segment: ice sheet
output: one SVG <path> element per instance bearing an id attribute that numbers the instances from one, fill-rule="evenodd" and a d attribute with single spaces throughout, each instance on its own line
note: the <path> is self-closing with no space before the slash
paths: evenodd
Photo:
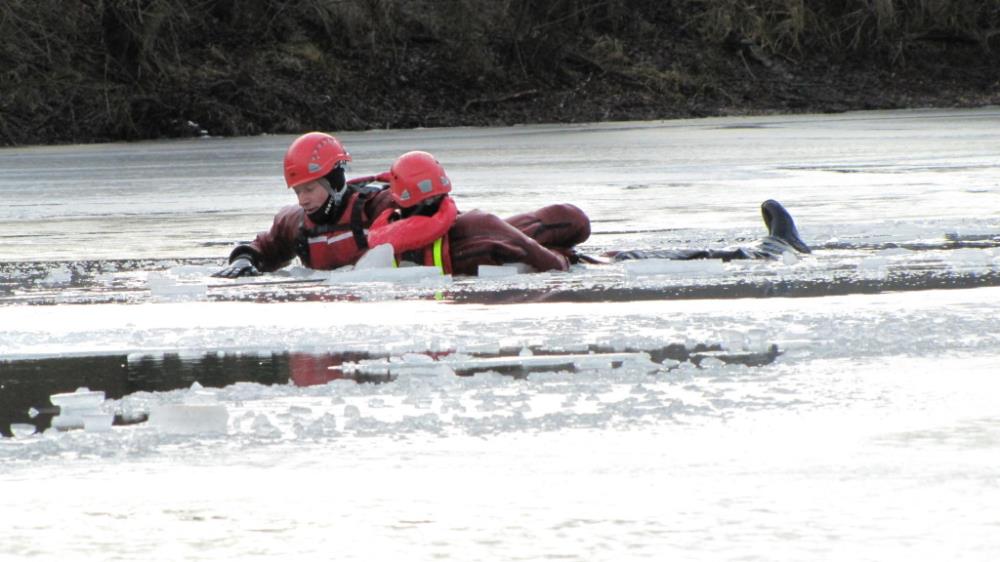
<path id="1" fill-rule="evenodd" d="M 17 437 L 0 438 L 0 509 L 6 514 L 2 555 L 17 559 L 242 559 L 246 558 L 435 559 L 943 560 L 993 561 L 997 549 L 1000 424 L 996 410 L 1000 304 L 997 146 L 1000 142 L 1000 110 L 910 111 L 487 129 L 438 129 L 341 133 L 361 174 L 383 169 L 396 155 L 417 146 L 435 153 L 449 170 L 459 207 L 511 214 L 557 201 L 575 202 L 592 217 L 594 234 L 580 251 L 748 245 L 765 233 L 757 206 L 774 197 L 791 210 L 814 253 L 795 261 L 575 266 L 567 273 L 529 274 L 399 281 L 373 269 L 349 282 L 326 284 L 339 273 L 313 272 L 295 264 L 272 275 L 236 280 L 211 279 L 233 245 L 268 227 L 276 208 L 293 203 L 276 167 L 291 136 L 0 150 L 0 371 L 26 359 L 103 357 L 120 390 L 102 406 L 125 422 L 102 431 L 17 428 Z M 300 387 L 285 380 L 247 378 L 210 388 L 211 355 L 365 353 L 375 374 Z M 168 356 L 189 366 L 183 387 L 136 391 L 118 364 Z M 51 413 L 41 405 L 17 420 L 38 428 Z M 19 386 L 5 378 L 0 399 Z M 663 356 L 674 345 L 685 353 Z"/>

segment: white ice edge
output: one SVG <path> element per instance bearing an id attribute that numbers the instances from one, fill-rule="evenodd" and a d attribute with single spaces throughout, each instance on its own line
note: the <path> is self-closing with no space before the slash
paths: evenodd
<path id="1" fill-rule="evenodd" d="M 518 366 L 530 368 L 559 366 L 569 364 L 604 364 L 609 365 L 614 362 L 629 362 L 634 363 L 649 362 L 649 354 L 642 352 L 624 353 L 562 354 L 538 356 L 509 356 L 490 358 L 452 358 L 447 356 L 430 363 L 424 362 L 403 362 L 383 360 L 343 364 L 342 369 L 346 372 L 374 373 L 391 372 L 405 372 L 409 370 L 424 370 L 433 365 L 446 366 L 453 370 L 473 369 L 477 370 L 504 367 Z"/>
<path id="2" fill-rule="evenodd" d="M 579 333 L 587 333 L 588 343 L 608 343 L 651 340 L 667 343 L 686 340 L 705 341 L 733 329 L 745 332 L 770 328 L 780 316 L 785 332 L 771 335 L 789 345 L 800 337 L 796 330 L 834 329 L 833 319 L 848 315 L 862 303 L 866 314 L 955 317 L 958 322 L 982 324 L 985 332 L 991 327 L 990 311 L 983 309 L 983 302 L 1000 302 L 1000 287 L 799 298 L 685 300 L 579 303 L 528 303 L 497 306 L 445 303 L 426 300 L 358 302 L 293 302 L 285 303 L 205 302 L 44 306 L 15 305 L 3 308 L 5 328 L 0 334 L 0 359 L 64 356 L 172 352 L 185 350 L 194 356 L 203 351 L 381 351 L 386 352 L 451 350 L 502 345 L 527 345 L 537 340 L 562 349 L 580 345 Z"/>

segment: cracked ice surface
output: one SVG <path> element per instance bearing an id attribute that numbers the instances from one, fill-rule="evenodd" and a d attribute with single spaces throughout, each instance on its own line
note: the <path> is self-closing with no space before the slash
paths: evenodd
<path id="1" fill-rule="evenodd" d="M 40 358 L 122 357 L 125 364 L 168 353 L 189 365 L 208 354 L 364 352 L 344 369 L 371 376 L 371 382 L 340 379 L 312 386 L 242 381 L 215 388 L 189 382 L 170 390 L 128 390 L 100 404 L 132 423 L 101 431 L 16 428 L 16 437 L 0 438 L 0 508 L 5 513 L 4 556 L 103 560 L 277 557 L 629 560 L 634 559 L 883 560 L 992 560 L 1000 545 L 996 536 L 1000 447 L 999 382 L 998 111 L 971 111 L 924 111 L 595 125 L 367 132 L 342 135 L 358 161 L 381 167 L 418 143 L 447 163 L 461 209 L 478 207 L 507 214 L 555 201 L 575 201 L 593 217 L 595 234 L 584 251 L 751 242 L 762 233 L 756 206 L 770 196 L 786 203 L 815 252 L 796 261 L 578 266 L 568 273 L 526 274 L 497 269 L 482 279 L 389 279 L 370 271 L 338 277 L 293 266 L 277 274 L 230 284 L 210 277 L 234 242 L 268 225 L 274 210 L 290 201 L 275 167 L 290 137 L 0 150 L 0 241 L 0 369 Z M 779 350 L 760 363 L 727 363 L 725 353 L 758 352 Z M 679 344 L 693 354 L 663 359 L 660 349 Z M 38 205 L 38 185 L 53 204 Z"/>

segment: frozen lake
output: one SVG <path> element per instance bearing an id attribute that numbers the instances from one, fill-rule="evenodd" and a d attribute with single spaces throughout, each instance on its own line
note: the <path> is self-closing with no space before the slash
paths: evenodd
<path id="1" fill-rule="evenodd" d="M 395 559 L 742 560 L 994 560 L 1000 550 L 1000 167 L 1000 108 L 475 129 L 377 131 L 337 135 L 354 155 L 353 175 L 382 171 L 399 153 L 419 148 L 437 154 L 452 178 L 459 207 L 512 214 L 554 202 L 574 202 L 592 217 L 594 234 L 581 250 L 747 245 L 765 233 L 758 205 L 771 197 L 788 207 L 814 254 L 784 261 L 580 265 L 565 273 L 404 280 L 290 269 L 238 282 L 211 278 L 234 244 L 269 226 L 275 210 L 295 200 L 282 184 L 280 161 L 293 136 L 0 149 L 0 410 L 0 509 L 7 524 L 0 537 L 0 559 L 160 560 L 303 556 L 350 560 Z M 107 393 L 97 410 L 117 417 L 109 432 L 75 428 L 47 399 L 82 386 Z"/>

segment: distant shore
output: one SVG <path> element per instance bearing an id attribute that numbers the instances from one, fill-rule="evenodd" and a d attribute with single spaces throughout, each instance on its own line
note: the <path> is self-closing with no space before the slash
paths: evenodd
<path id="1" fill-rule="evenodd" d="M 975 0 L 946 8 L 925 0 L 716 2 L 607 0 L 590 3 L 468 0 L 435 3 L 296 0 L 278 6 L 216 2 L 191 6 L 181 0 L 140 3 L 103 2 L 94 5 L 41 0 L 0 5 L 4 91 L 0 93 L 0 146 L 153 139 L 207 134 L 223 136 L 395 128 L 560 123 L 902 108 L 1000 106 L 1000 14 L 991 0 Z"/>

